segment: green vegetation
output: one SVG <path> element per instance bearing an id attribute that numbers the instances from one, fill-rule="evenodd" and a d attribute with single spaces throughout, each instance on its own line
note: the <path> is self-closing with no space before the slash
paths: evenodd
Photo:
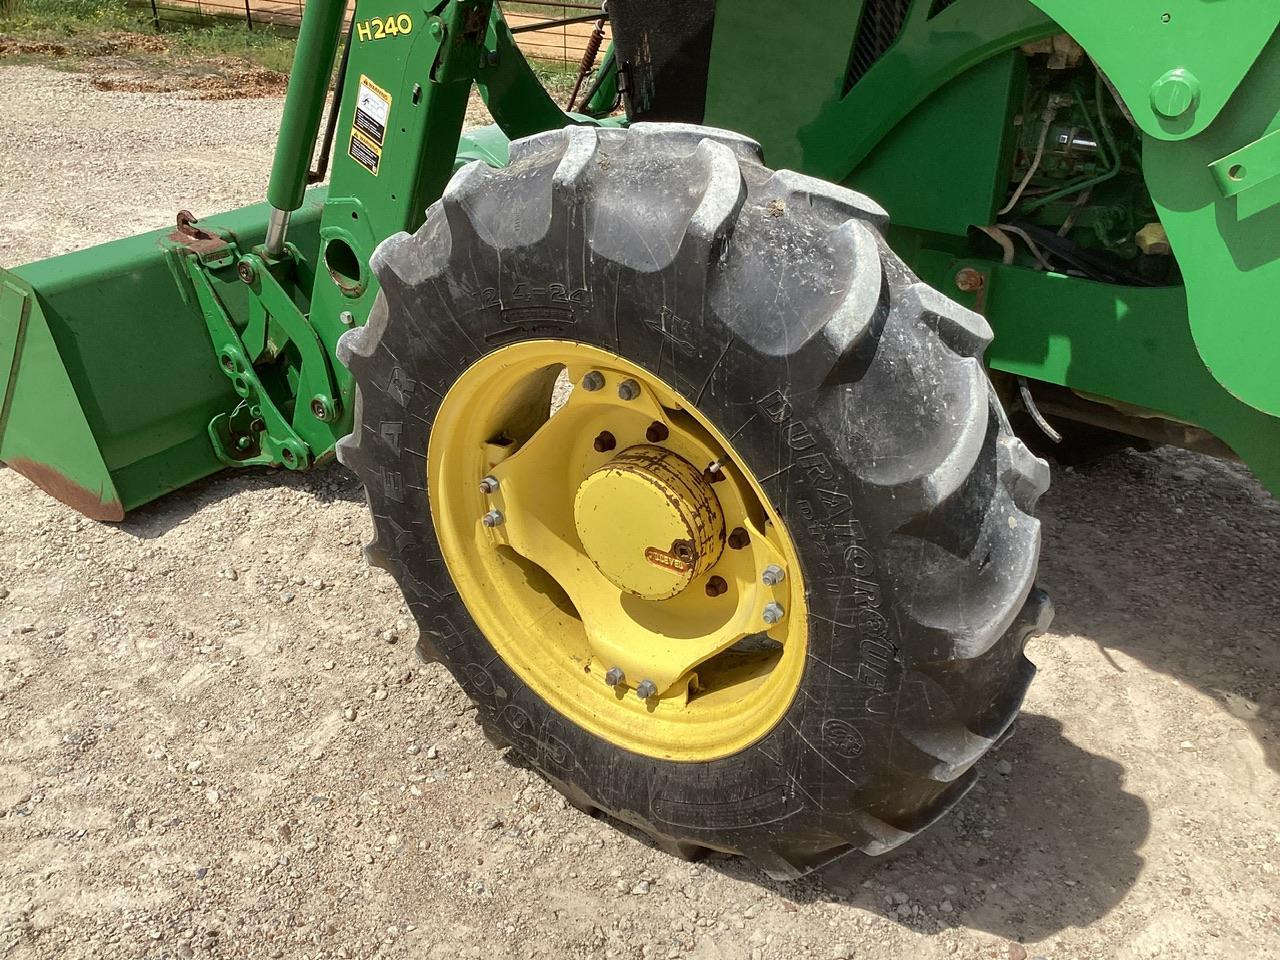
<path id="1" fill-rule="evenodd" d="M 0 0 L 0 38 L 19 42 L 11 51 L 0 46 L 0 63 L 55 58 L 60 66 L 76 67 L 78 62 L 106 52 L 121 53 L 120 43 L 108 45 L 109 35 L 123 33 L 155 37 L 157 33 L 148 4 L 132 0 Z M 139 67 L 162 71 L 171 66 L 175 55 L 185 61 L 235 58 L 266 69 L 288 74 L 296 42 L 291 30 L 257 21 L 251 32 L 240 18 L 204 16 L 165 6 L 159 34 L 163 45 L 123 44 Z M 539 78 L 556 99 L 565 100 L 576 79 L 576 65 L 554 60 L 530 60 Z M 560 15 L 558 10 L 530 5 L 529 11 L 550 17 Z M 503 5 L 518 10 L 520 3 Z M 578 12 L 569 7 L 567 16 Z"/>
<path id="2" fill-rule="evenodd" d="M 157 34 L 149 6 L 118 0 L 0 0 L 0 35 L 13 40 L 56 45 L 57 49 L 47 51 L 47 55 L 83 58 L 102 52 L 99 46 L 105 34 L 118 33 Z M 141 66 L 148 66 L 146 52 L 169 54 L 153 57 L 157 69 L 170 65 L 174 54 L 185 59 L 237 58 L 266 69 L 288 73 L 296 41 L 289 33 L 260 24 L 250 32 L 242 20 L 192 16 L 166 9 L 160 32 L 164 49 L 151 51 L 150 47 L 136 47 Z"/>

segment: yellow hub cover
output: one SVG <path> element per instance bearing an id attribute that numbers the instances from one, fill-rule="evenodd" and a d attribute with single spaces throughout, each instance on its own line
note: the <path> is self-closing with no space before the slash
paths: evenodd
<path id="1" fill-rule="evenodd" d="M 664 600 L 676 596 L 696 578 L 708 571 L 720 557 L 724 542 L 724 519 L 719 500 L 700 470 L 676 454 L 660 446 L 643 444 L 627 448 L 584 480 L 577 490 L 574 507 L 575 526 L 586 554 L 599 571 L 617 587 L 645 600 Z"/>

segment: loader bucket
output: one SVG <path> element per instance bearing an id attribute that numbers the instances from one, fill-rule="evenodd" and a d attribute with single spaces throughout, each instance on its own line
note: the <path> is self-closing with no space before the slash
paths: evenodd
<path id="1" fill-rule="evenodd" d="M 96 520 L 120 520 L 130 509 L 222 469 L 207 434 L 211 418 L 233 407 L 237 397 L 219 366 L 206 327 L 174 265 L 173 245 L 183 238 L 172 227 L 0 272 L 0 460 L 56 498 Z M 232 232 L 246 249 L 262 241 L 270 209 L 264 203 L 201 221 Z M 303 254 L 314 258 L 325 191 L 317 188 L 294 218 L 290 238 Z"/>

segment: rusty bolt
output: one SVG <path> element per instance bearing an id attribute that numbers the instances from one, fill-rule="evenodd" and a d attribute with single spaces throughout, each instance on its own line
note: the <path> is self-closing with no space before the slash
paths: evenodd
<path id="1" fill-rule="evenodd" d="M 593 442 L 593 447 L 597 453 L 609 452 L 616 447 L 616 440 L 613 434 L 607 431 L 602 431 Z"/>
<path id="2" fill-rule="evenodd" d="M 713 576 L 708 579 L 705 588 L 706 594 L 710 597 L 716 597 L 722 595 L 727 592 L 728 586 L 725 580 L 719 576 Z"/>
<path id="3" fill-rule="evenodd" d="M 604 386 L 605 382 L 604 376 L 599 371 L 593 370 L 584 375 L 581 382 L 581 387 L 588 392 L 592 392 L 600 390 Z"/>
<path id="4" fill-rule="evenodd" d="M 669 429 L 665 424 L 660 421 L 655 421 L 646 429 L 646 439 L 651 443 L 660 443 L 666 440 L 669 435 Z"/>
<path id="5" fill-rule="evenodd" d="M 625 678 L 624 672 L 618 667 L 614 666 L 607 671 L 604 678 L 606 684 L 611 687 L 615 687 L 622 683 Z"/>
<path id="6" fill-rule="evenodd" d="M 985 276 L 976 269 L 965 267 L 956 274 L 955 280 L 958 290 L 969 293 L 976 293 L 984 288 L 986 280 Z"/>
<path id="7" fill-rule="evenodd" d="M 618 387 L 618 397 L 624 401 L 632 401 L 640 396 L 641 389 L 638 383 L 633 379 L 628 378 L 622 381 Z"/>
<path id="8" fill-rule="evenodd" d="M 746 547 L 750 541 L 749 535 L 745 529 L 741 527 L 737 527 L 728 535 L 727 540 L 728 545 L 731 549 L 740 550 Z"/>
<path id="9" fill-rule="evenodd" d="M 657 691 L 656 685 L 652 680 L 646 679 L 641 682 L 635 689 L 636 696 L 642 700 L 647 700 L 656 695 Z"/>
<path id="10" fill-rule="evenodd" d="M 671 552 L 681 561 L 687 563 L 691 563 L 695 560 L 696 555 L 693 543 L 688 540 L 681 539 L 673 542 Z"/>
<path id="11" fill-rule="evenodd" d="M 237 272 L 240 279 L 246 284 L 252 284 L 256 278 L 256 272 L 253 264 L 246 260 L 241 260 L 237 266 Z"/>

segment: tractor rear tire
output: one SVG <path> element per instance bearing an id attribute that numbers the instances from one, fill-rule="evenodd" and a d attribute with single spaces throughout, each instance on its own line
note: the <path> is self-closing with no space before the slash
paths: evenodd
<path id="1" fill-rule="evenodd" d="M 376 534 L 367 558 L 395 576 L 421 629 L 420 652 L 445 664 L 475 703 L 489 739 L 510 745 L 579 808 L 606 813 L 643 831 L 661 848 L 687 857 L 708 849 L 746 856 L 773 878 L 794 878 L 853 850 L 879 855 L 938 820 L 975 782 L 974 764 L 1010 729 L 1034 672 L 1024 642 L 1048 626 L 1052 605 L 1034 583 L 1041 537 L 1033 506 L 1048 484 L 1048 467 L 1015 438 L 980 359 L 992 335 L 985 321 L 917 280 L 884 241 L 885 212 L 866 197 L 812 178 L 763 166 L 758 144 L 729 132 L 678 124 L 638 124 L 628 130 L 576 126 L 514 142 L 509 165 L 495 170 L 476 162 L 459 171 L 418 232 L 389 238 L 373 258 L 382 291 L 367 325 L 344 336 L 339 352 L 359 384 L 355 432 L 339 445 L 339 456 L 366 487 Z M 557 712 L 495 652 L 450 576 L 431 514 L 426 470 L 433 423 L 452 386 L 472 364 L 508 345 L 550 339 L 578 342 L 613 353 L 671 385 L 731 441 L 791 533 L 803 569 L 808 638 L 798 690 L 773 729 L 734 754 L 701 762 L 672 761 L 623 748 Z"/>

